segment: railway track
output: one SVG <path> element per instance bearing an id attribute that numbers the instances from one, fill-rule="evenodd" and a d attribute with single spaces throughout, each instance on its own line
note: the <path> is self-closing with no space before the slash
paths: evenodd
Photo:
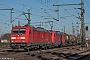
<path id="1" fill-rule="evenodd" d="M 88 57 L 88 55 L 90 51 L 90 49 L 89 48 L 84 51 L 81 51 L 79 50 L 80 46 L 70 46 L 68 47 L 56 48 L 44 50 L 37 50 L 33 51 L 33 50 L 28 52 L 22 51 L 24 50 L 17 51 L 13 51 L 10 49 L 0 49 L 0 52 L 3 52 L 1 53 L 0 54 L 0 58 L 8 57 L 6 58 L 10 57 L 15 59 L 16 60 L 31 60 L 29 59 L 34 60 L 79 60 L 85 58 L 87 55 Z"/>
<path id="2" fill-rule="evenodd" d="M 89 57 L 90 50 L 87 50 L 85 51 L 80 52 L 78 53 L 66 55 L 65 57 L 62 58 L 69 60 L 82 60 L 82 59 L 87 57 L 88 55 Z"/>
<path id="3" fill-rule="evenodd" d="M 43 52 L 42 50 L 40 53 L 37 54 L 31 53 L 31 54 L 27 54 L 33 56 L 33 57 L 37 57 L 38 59 L 41 59 L 41 60 L 61 60 L 62 59 L 62 60 L 79 60 L 79 59 L 85 58 L 86 56 L 88 56 L 89 51 L 90 52 L 90 50 L 86 50 L 86 51 L 79 51 L 78 50 L 72 47 L 72 48 L 70 47 L 70 49 L 68 48 L 65 49 L 65 48 L 62 48 L 62 49 L 54 49 L 54 50 L 49 50 L 47 51 L 47 50 Z M 72 53 L 70 51 L 72 50 L 72 51 L 76 51 Z M 49 58 L 48 56 L 50 56 Z M 68 51 L 68 50 L 70 50 Z M 77 50 L 77 51 L 76 50 Z"/>

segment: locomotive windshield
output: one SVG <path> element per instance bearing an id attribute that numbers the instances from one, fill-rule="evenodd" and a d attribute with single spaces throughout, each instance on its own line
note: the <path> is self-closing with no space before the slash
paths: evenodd
<path id="1" fill-rule="evenodd" d="M 25 34 L 26 30 L 27 29 L 13 29 L 12 32 L 12 34 Z"/>

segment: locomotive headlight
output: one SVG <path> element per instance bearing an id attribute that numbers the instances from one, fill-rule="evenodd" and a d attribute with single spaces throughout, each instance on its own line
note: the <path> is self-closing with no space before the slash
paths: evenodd
<path id="1" fill-rule="evenodd" d="M 13 40 L 10 42 L 15 42 Z"/>
<path id="2" fill-rule="evenodd" d="M 25 37 L 20 37 L 20 39 L 25 39 Z"/>
<path id="3" fill-rule="evenodd" d="M 22 40 L 22 42 L 25 42 L 25 40 Z"/>
<path id="4" fill-rule="evenodd" d="M 11 39 L 16 39 L 16 37 L 11 37 Z"/>

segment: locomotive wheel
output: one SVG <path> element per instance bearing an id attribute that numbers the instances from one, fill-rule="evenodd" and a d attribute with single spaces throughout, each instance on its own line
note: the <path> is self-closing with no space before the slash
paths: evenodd
<path id="1" fill-rule="evenodd" d="M 28 48 L 24 48 L 24 50 L 28 52 L 30 50 Z"/>
<path id="2" fill-rule="evenodd" d="M 45 46 L 45 50 L 47 50 L 47 46 Z"/>

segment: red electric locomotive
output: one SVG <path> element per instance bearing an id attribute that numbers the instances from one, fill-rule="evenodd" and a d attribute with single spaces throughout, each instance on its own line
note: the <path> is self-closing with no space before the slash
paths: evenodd
<path id="1" fill-rule="evenodd" d="M 74 42 L 76 40 L 74 39 L 75 40 L 71 39 L 70 41 L 69 36 L 69 35 L 62 33 L 59 31 L 45 30 L 45 29 L 40 27 L 36 28 L 32 26 L 13 26 L 11 31 L 10 44 L 10 45 L 13 49 L 17 49 L 22 48 L 26 50 L 28 50 L 34 48 L 34 49 L 41 48 L 42 49 L 43 48 L 47 49 L 46 48 L 58 47 L 62 46 L 66 46 L 70 44 L 71 40 Z"/>
<path id="2" fill-rule="evenodd" d="M 52 39 L 52 47 L 60 47 L 61 43 L 61 35 L 59 31 L 51 31 Z"/>
<path id="3" fill-rule="evenodd" d="M 11 34 L 10 45 L 13 49 L 16 48 L 14 49 L 18 48 L 16 49 L 21 48 L 26 48 L 24 49 L 29 48 L 40 48 L 44 47 L 44 48 L 48 46 L 48 47 L 52 45 L 51 34 L 50 32 L 42 28 L 35 28 L 31 26 L 13 26 L 12 29 Z"/>

